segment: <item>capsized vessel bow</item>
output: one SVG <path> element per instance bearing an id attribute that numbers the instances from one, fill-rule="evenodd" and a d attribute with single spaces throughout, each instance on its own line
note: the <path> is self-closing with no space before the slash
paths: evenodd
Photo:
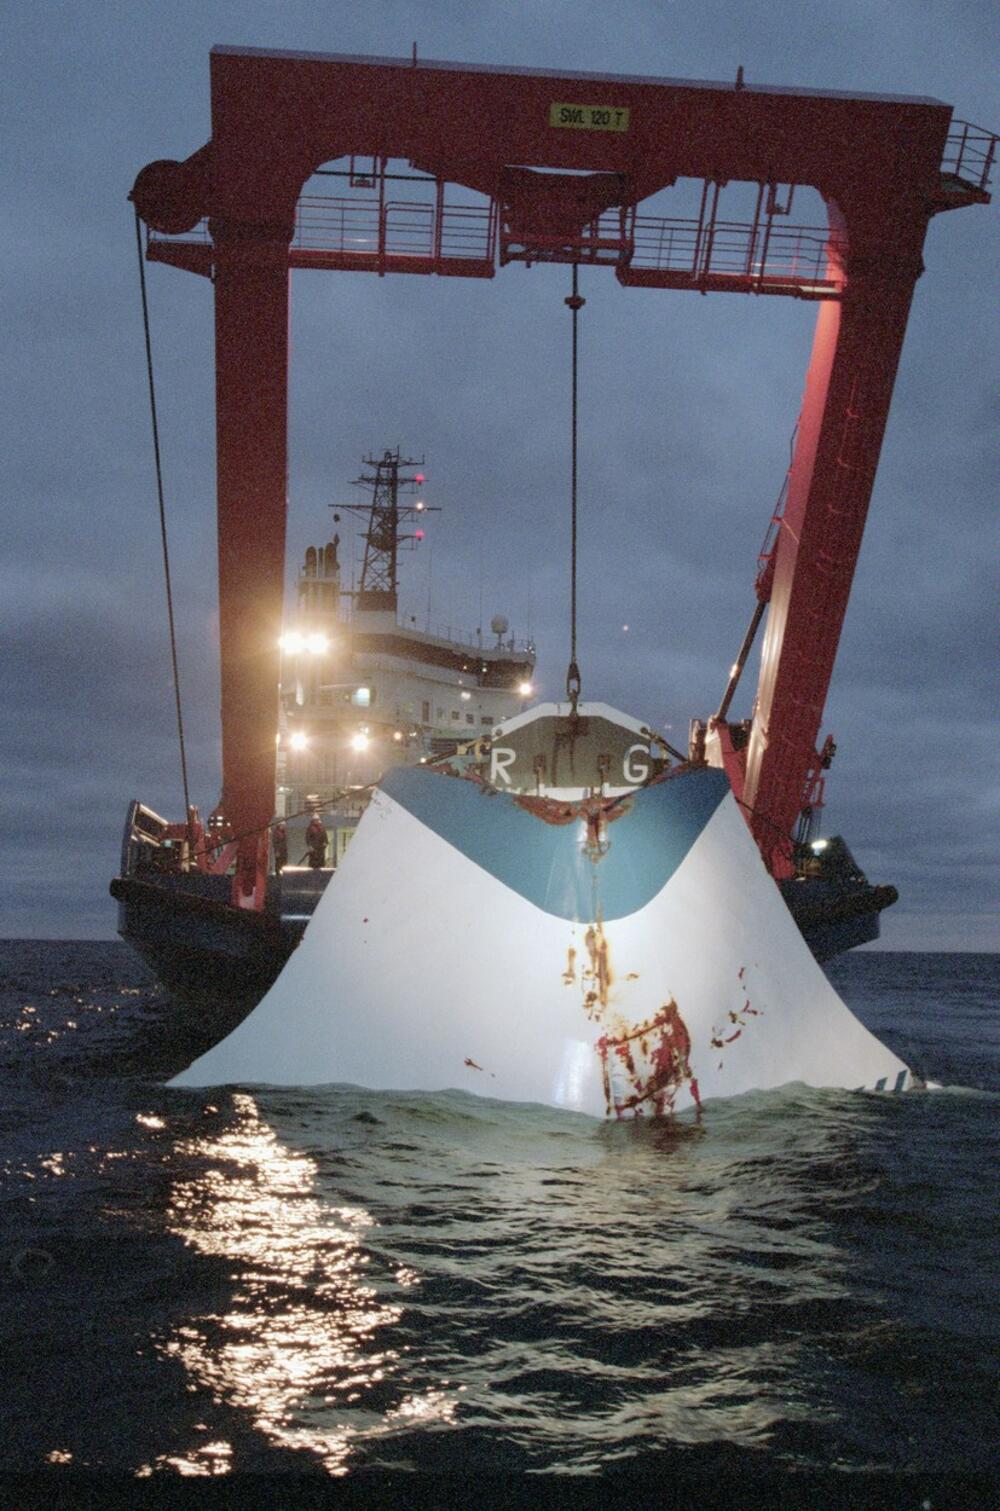
<path id="1" fill-rule="evenodd" d="M 577 713 L 549 704 L 513 719 L 455 762 L 389 771 L 374 794 L 343 863 L 328 885 L 301 942 L 268 994 L 237 1028 L 175 1079 L 172 1085 L 353 1083 L 377 1089 L 465 1090 L 506 1100 L 543 1103 L 604 1117 L 671 1113 L 723 1096 L 800 1081 L 816 1086 L 902 1090 L 913 1083 L 909 1068 L 861 1025 L 826 980 L 769 876 L 723 771 L 703 765 L 670 766 L 657 754 L 648 728 L 601 704 L 581 704 Z"/>

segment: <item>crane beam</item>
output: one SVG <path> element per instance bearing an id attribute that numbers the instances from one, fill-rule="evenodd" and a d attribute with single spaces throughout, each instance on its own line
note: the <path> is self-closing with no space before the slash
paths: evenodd
<path id="1" fill-rule="evenodd" d="M 857 555 L 926 226 L 934 211 L 982 201 L 994 139 L 966 132 L 943 173 L 952 107 L 934 99 L 844 93 L 747 84 L 644 78 L 222 47 L 211 56 L 212 136 L 184 162 L 153 161 L 137 177 L 131 197 L 151 233 L 147 255 L 214 278 L 216 309 L 218 500 L 222 671 L 223 810 L 240 843 L 234 902 L 260 907 L 267 848 L 259 834 L 272 816 L 286 487 L 289 269 L 300 265 L 490 277 L 510 259 L 610 265 L 622 284 L 789 295 L 818 301 L 818 323 L 786 513 L 779 537 L 757 715 L 746 756 L 744 799 L 758 843 L 774 871 L 782 864 L 775 836 L 789 833 L 809 770 Z M 348 158 L 350 186 L 371 188 L 377 212 L 359 249 L 346 233 L 307 232 L 329 212 L 301 199 L 304 185 L 323 164 Z M 641 213 L 645 199 L 687 177 L 703 184 L 698 222 L 651 220 Z M 388 160 L 405 159 L 435 197 L 414 211 L 387 199 Z M 720 219 L 719 191 L 734 179 L 759 186 L 752 223 L 736 228 Z M 813 186 L 827 204 L 826 230 L 786 225 L 795 185 Z M 448 201 L 448 184 L 483 197 L 478 210 Z M 982 170 L 967 169 L 985 141 Z"/>

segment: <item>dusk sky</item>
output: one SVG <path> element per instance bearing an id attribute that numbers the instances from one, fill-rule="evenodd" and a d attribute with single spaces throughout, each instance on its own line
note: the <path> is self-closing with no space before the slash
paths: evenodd
<path id="1" fill-rule="evenodd" d="M 209 138 L 209 50 L 215 44 L 398 56 L 500 65 L 730 80 L 742 64 L 747 83 L 932 96 L 954 106 L 956 116 L 1000 132 L 1000 13 L 990 0 L 807 0 L 767 7 L 727 0 L 499 4 L 269 0 L 7 0 L 2 7 L 2 316 L 5 339 L 3 597 L 2 935 L 113 938 L 116 908 L 108 893 L 132 796 L 173 818 L 182 813 L 130 187 L 150 159 L 186 157 Z M 838 741 L 823 830 L 844 835 L 872 882 L 896 884 L 901 901 L 883 917 L 882 948 L 999 949 L 997 478 L 1000 212 L 992 205 L 940 216 L 932 222 L 824 726 Z M 501 612 L 539 647 L 539 696 L 560 697 L 568 657 L 569 269 L 506 267 L 491 281 L 304 272 L 293 274 L 288 568 L 331 531 L 328 505 L 349 500 L 363 453 L 395 445 L 426 458 L 427 502 L 438 505 L 419 553 L 404 560 L 404 612 L 467 632 Z M 713 713 L 752 610 L 756 556 L 785 473 L 816 309 L 795 301 L 620 288 L 609 269 L 582 269 L 579 654 L 584 692 L 643 718 L 686 746 L 688 719 Z M 148 275 L 192 800 L 209 812 L 219 793 L 212 301 L 208 280 L 153 264 Z M 794 219 L 817 221 L 823 202 L 805 193 Z M 733 714 L 747 715 L 757 667 L 751 667 Z"/>

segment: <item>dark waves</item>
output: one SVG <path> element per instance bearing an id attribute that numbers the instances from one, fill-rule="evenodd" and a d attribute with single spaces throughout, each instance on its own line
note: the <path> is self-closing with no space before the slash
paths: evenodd
<path id="1" fill-rule="evenodd" d="M 930 1075 L 965 1089 L 893 1097 L 814 1092 L 801 1087 L 709 1105 L 701 1121 L 602 1125 L 575 1116 L 465 1097 L 363 1092 L 356 1089 L 166 1091 L 160 1081 L 172 1053 L 169 1004 L 119 946 L 6 943 L 0 1017 L 4 1149 L 2 1329 L 5 1345 L 5 1468 L 28 1471 L 57 1465 L 146 1476 L 293 1472 L 324 1475 L 387 1467 L 434 1472 L 617 1474 L 668 1462 L 705 1473 L 763 1469 L 981 1473 L 993 1468 L 998 1121 L 996 958 L 864 955 L 840 963 L 836 984 L 861 1017 Z"/>

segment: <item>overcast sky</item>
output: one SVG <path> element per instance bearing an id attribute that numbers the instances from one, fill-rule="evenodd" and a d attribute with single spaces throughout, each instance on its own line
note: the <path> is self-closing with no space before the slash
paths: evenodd
<path id="1" fill-rule="evenodd" d="M 478 63 L 718 79 L 808 87 L 937 96 L 961 117 L 1000 131 L 998 8 L 989 0 L 805 0 L 769 7 L 728 0 L 505 4 L 326 0 L 5 0 L 0 12 L 4 67 L 2 106 L 3 537 L 2 935 L 111 938 L 116 917 L 106 884 L 116 870 L 127 801 L 136 795 L 171 817 L 182 814 L 131 207 L 125 199 L 138 169 L 154 158 L 184 158 L 209 138 L 209 50 L 213 43 L 392 56 L 409 55 Z M 978 206 L 933 221 L 825 723 L 838 741 L 824 828 L 844 834 L 872 881 L 896 883 L 902 900 L 882 921 L 885 948 L 998 949 L 997 628 L 998 212 Z M 363 452 L 394 445 L 427 457 L 427 501 L 441 506 L 403 583 L 407 610 L 432 620 L 470 631 L 499 611 L 538 642 L 540 694 L 559 697 L 568 654 L 568 269 L 511 266 L 489 281 L 297 272 L 293 277 L 289 557 L 328 536 L 328 504 L 347 498 Z M 581 582 L 579 646 L 584 692 L 669 729 L 683 746 L 689 717 L 713 712 L 752 608 L 756 555 L 783 477 L 808 356 L 814 309 L 800 302 L 620 289 L 610 271 L 584 270 L 581 345 Z M 192 795 L 205 813 L 218 798 L 212 305 L 208 281 L 170 268 L 148 268 Z"/>

